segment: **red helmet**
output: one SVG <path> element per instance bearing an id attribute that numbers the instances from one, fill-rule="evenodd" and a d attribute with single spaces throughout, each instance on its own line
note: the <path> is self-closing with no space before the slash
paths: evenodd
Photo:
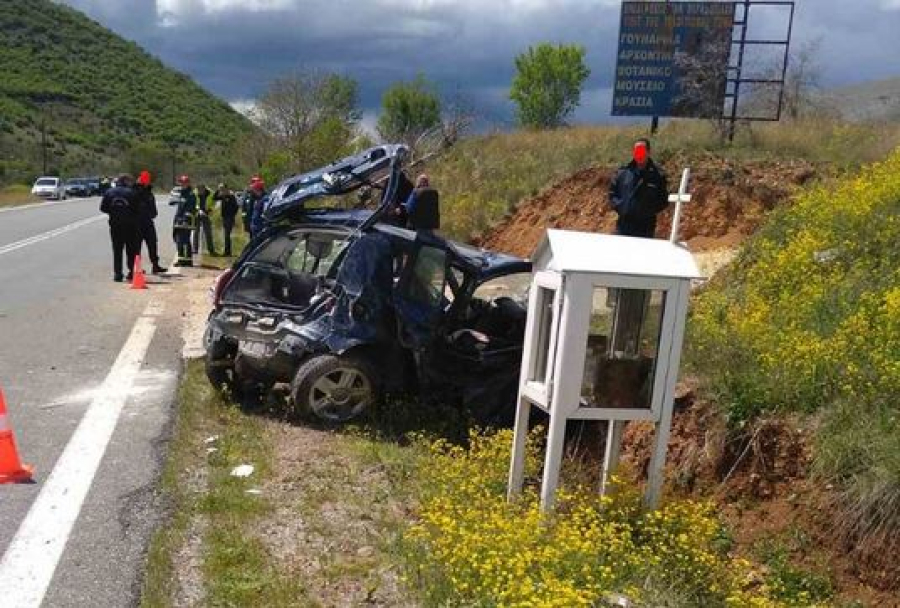
<path id="1" fill-rule="evenodd" d="M 188 175 L 181 175 L 178 179 L 178 183 L 181 185 L 189 185 L 190 183 L 190 179 Z"/>
<path id="2" fill-rule="evenodd" d="M 253 176 L 250 181 L 250 188 L 254 190 L 264 190 L 265 186 L 264 182 L 261 177 L 257 176 Z"/>
<path id="3" fill-rule="evenodd" d="M 149 171 L 143 170 L 139 175 L 137 182 L 137 184 L 144 186 L 150 185 L 151 181 L 151 176 Z"/>

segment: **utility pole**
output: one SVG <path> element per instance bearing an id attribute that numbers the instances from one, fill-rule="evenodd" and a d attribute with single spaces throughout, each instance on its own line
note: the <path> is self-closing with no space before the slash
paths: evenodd
<path id="1" fill-rule="evenodd" d="M 176 155 L 177 145 L 174 141 L 170 142 L 171 154 L 172 185 L 175 185 L 177 181 L 176 162 Z"/>
<path id="2" fill-rule="evenodd" d="M 44 114 L 42 112 L 41 121 L 41 136 L 42 158 L 42 175 L 47 175 L 48 169 L 48 155 L 46 135 L 46 119 Z"/>

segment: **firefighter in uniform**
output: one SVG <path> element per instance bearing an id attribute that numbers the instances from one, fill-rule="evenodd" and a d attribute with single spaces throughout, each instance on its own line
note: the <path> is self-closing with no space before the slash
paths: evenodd
<path id="1" fill-rule="evenodd" d="M 250 208 L 250 234 L 251 238 L 255 237 L 261 232 L 264 227 L 264 220 L 263 216 L 268 200 L 268 194 L 266 191 L 264 181 L 258 176 L 254 176 L 249 184 L 248 201 Z"/>
<path id="2" fill-rule="evenodd" d="M 124 250 L 128 272 L 127 279 L 131 280 L 133 273 L 134 258 L 139 253 L 140 243 L 139 220 L 139 204 L 132 187 L 134 180 L 130 175 L 123 175 L 119 177 L 117 185 L 107 190 L 103 196 L 100 206 L 100 211 L 108 215 L 113 254 L 114 281 L 123 282 L 123 276 L 122 255 Z"/>
<path id="3" fill-rule="evenodd" d="M 186 175 L 182 175 L 178 181 L 181 187 L 180 196 L 173 222 L 173 235 L 177 250 L 177 258 L 175 266 L 188 267 L 193 265 L 191 234 L 195 225 L 197 205 L 197 198 L 190 185 L 190 178 Z"/>
<path id="4" fill-rule="evenodd" d="M 218 187 L 213 199 L 219 203 L 222 222 L 224 249 L 224 256 L 232 256 L 232 246 L 231 237 L 239 207 L 238 202 L 234 194 L 225 183 L 221 183 Z"/>
<path id="5" fill-rule="evenodd" d="M 200 233 L 203 233 L 208 255 L 213 256 L 217 255 L 214 247 L 214 243 L 212 225 L 210 215 L 213 209 L 212 196 L 212 192 L 207 188 L 205 184 L 200 184 L 196 190 L 197 208 L 197 216 L 192 241 L 192 249 L 194 254 L 198 254 L 200 243 Z"/>

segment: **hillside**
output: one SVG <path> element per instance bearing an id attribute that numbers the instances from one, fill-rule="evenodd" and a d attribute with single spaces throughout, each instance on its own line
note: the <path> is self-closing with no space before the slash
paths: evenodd
<path id="1" fill-rule="evenodd" d="M 900 125 L 818 120 L 756 127 L 742 132 L 733 146 L 720 146 L 704 123 L 670 123 L 655 137 L 656 157 L 676 182 L 681 166 L 693 167 L 692 202 L 685 207 L 681 234 L 694 251 L 725 250 L 736 259 L 695 294 L 688 328 L 683 383 L 679 389 L 669 460 L 671 495 L 710 498 L 728 525 L 730 549 L 764 565 L 757 578 L 787 605 L 900 605 L 900 573 L 895 556 L 900 544 L 900 455 L 896 396 L 900 390 L 898 235 Z M 445 230 L 492 249 L 528 256 L 548 226 L 610 233 L 615 219 L 606 203 L 608 180 L 616 165 L 627 158 L 636 129 L 582 128 L 551 132 L 499 134 L 466 141 L 427 169 L 441 193 Z M 649 428 L 632 424 L 625 436 L 625 464 L 644 472 L 649 455 Z M 658 235 L 668 233 L 669 213 L 662 216 Z"/>
<path id="2" fill-rule="evenodd" d="M 179 155 L 201 162 L 217 155 L 252 128 L 246 119 L 185 76 L 170 69 L 135 44 L 125 40 L 73 9 L 45 0 L 0 0 L 0 182 L 20 181 L 41 170 L 42 160 L 41 139 L 42 121 L 46 124 L 49 157 L 48 168 L 62 173 L 114 171 L 135 157 L 161 165 L 172 144 L 179 146 Z"/>
<path id="3" fill-rule="evenodd" d="M 606 195 L 604 184 L 615 167 L 628 160 L 634 138 L 646 135 L 646 127 L 574 127 L 552 131 L 503 133 L 468 138 L 424 167 L 442 196 L 442 230 L 456 238 L 474 240 L 519 253 L 528 253 L 536 243 L 538 232 L 546 225 L 603 229 L 611 226 L 604 210 Z M 900 123 L 881 125 L 819 120 L 756 125 L 741 129 L 732 145 L 722 145 L 708 121 L 672 121 L 665 124 L 653 139 L 655 159 L 668 169 L 674 183 L 684 165 L 693 167 L 700 202 L 689 210 L 684 228 L 686 237 L 710 237 L 702 246 L 708 249 L 731 229 L 721 223 L 733 221 L 737 212 L 750 216 L 747 222 L 736 227 L 738 235 L 745 235 L 759 225 L 762 214 L 785 200 L 791 185 L 808 181 L 810 172 L 821 176 L 856 169 L 862 164 L 882 159 L 900 143 Z M 532 229 L 529 233 L 515 233 L 517 223 Z M 713 212 L 717 209 L 729 211 L 724 218 Z M 510 227 L 508 238 L 501 234 Z"/>
<path id="4" fill-rule="evenodd" d="M 822 94 L 824 105 L 836 109 L 845 119 L 853 121 L 900 121 L 900 77 L 833 89 Z"/>

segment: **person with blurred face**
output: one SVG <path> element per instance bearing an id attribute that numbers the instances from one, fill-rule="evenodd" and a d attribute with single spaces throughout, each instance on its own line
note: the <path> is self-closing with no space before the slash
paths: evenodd
<path id="1" fill-rule="evenodd" d="M 119 177 L 116 186 L 109 188 L 103 195 L 100 206 L 100 211 L 108 216 L 113 254 L 114 281 L 121 282 L 125 279 L 132 280 L 134 259 L 140 250 L 140 238 L 139 219 L 140 215 L 139 204 L 133 188 L 134 180 L 132 176 L 126 174 Z M 123 276 L 123 270 L 122 257 L 124 251 L 128 273 L 127 277 Z"/>
<path id="2" fill-rule="evenodd" d="M 173 235 L 177 249 L 177 260 L 174 266 L 189 267 L 193 265 L 191 234 L 195 226 L 197 207 L 197 198 L 191 186 L 190 177 L 183 175 L 177 180 L 181 190 L 173 222 Z"/>
<path id="3" fill-rule="evenodd" d="M 259 176 L 254 176 L 249 184 L 248 201 L 250 208 L 251 215 L 250 220 L 250 234 L 252 238 L 259 234 L 263 229 L 264 225 L 264 220 L 263 216 L 268 200 L 268 194 L 266 190 L 264 181 Z"/>
<path id="4" fill-rule="evenodd" d="M 206 185 L 201 183 L 196 190 L 195 193 L 197 200 L 197 219 L 194 232 L 192 236 L 192 246 L 193 254 L 197 254 L 200 248 L 201 232 L 205 241 L 207 254 L 211 256 L 216 256 L 212 226 L 211 215 L 213 203 L 212 202 L 212 192 L 208 189 Z"/>
<path id="5" fill-rule="evenodd" d="M 666 174 L 651 159 L 651 148 L 649 140 L 641 138 L 634 143 L 632 160 L 627 164 L 619 168 L 610 183 L 609 198 L 610 205 L 617 214 L 616 234 L 624 236 L 651 238 L 655 235 L 657 215 L 668 206 L 668 190 Z"/>
<path id="6" fill-rule="evenodd" d="M 232 256 L 232 248 L 231 237 L 239 207 L 238 202 L 234 194 L 225 183 L 220 183 L 218 187 L 213 199 L 219 203 L 222 221 L 224 248 L 224 256 Z"/>
<path id="7" fill-rule="evenodd" d="M 403 205 L 409 228 L 418 231 L 432 232 L 440 228 L 439 194 L 431 185 L 430 180 L 427 174 L 422 174 L 417 177 L 415 187 Z"/>
<path id="8" fill-rule="evenodd" d="M 164 273 L 168 270 L 160 265 L 158 251 L 158 239 L 154 221 L 158 214 L 155 198 L 152 192 L 151 176 L 149 172 L 145 170 L 140 173 L 134 188 L 135 195 L 139 203 L 140 238 L 146 244 L 149 258 L 152 264 L 152 273 L 157 274 Z"/>

